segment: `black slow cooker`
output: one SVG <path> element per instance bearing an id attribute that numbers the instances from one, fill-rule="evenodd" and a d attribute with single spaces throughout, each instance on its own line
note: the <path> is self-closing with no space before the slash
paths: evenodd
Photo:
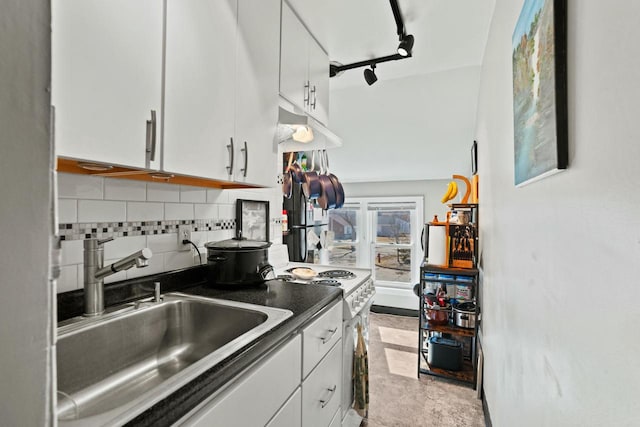
<path id="1" fill-rule="evenodd" d="M 257 241 L 238 238 L 204 244 L 207 250 L 208 272 L 209 284 L 215 286 L 247 286 L 261 284 L 266 280 L 275 278 L 273 268 L 268 262 L 268 248 L 272 246 L 270 242 Z"/>

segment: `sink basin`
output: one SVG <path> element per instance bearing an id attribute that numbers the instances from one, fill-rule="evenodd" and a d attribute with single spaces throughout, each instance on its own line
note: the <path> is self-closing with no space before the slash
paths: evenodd
<path id="1" fill-rule="evenodd" d="M 164 295 L 162 303 L 145 303 L 129 306 L 95 320 L 89 319 L 58 327 L 57 349 L 58 399 L 57 411 L 59 421 L 86 420 L 93 416 L 92 423 L 99 424 L 123 421 L 159 400 L 270 330 L 292 315 L 291 311 L 222 300 L 172 293 Z"/>

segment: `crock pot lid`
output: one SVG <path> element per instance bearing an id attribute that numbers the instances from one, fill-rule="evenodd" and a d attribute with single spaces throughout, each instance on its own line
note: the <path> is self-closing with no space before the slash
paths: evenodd
<path id="1" fill-rule="evenodd" d="M 468 312 L 475 312 L 476 307 L 474 302 L 465 302 L 457 305 L 453 308 L 459 311 Z"/>
<path id="2" fill-rule="evenodd" d="M 236 250 L 245 249 L 263 249 L 267 248 L 271 246 L 271 242 L 258 241 L 242 239 L 233 238 L 231 239 L 215 242 L 209 242 L 204 245 L 208 249 Z"/>

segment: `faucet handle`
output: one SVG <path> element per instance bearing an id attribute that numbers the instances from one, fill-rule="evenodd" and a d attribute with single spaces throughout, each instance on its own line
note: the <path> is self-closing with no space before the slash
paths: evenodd
<path id="1" fill-rule="evenodd" d="M 109 242 L 114 240 L 114 237 L 107 237 L 109 238 L 98 240 L 97 243 L 98 245 L 102 245 Z"/>

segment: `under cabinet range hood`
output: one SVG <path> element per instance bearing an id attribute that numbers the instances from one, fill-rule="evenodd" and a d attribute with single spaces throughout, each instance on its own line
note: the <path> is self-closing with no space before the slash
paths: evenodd
<path id="1" fill-rule="evenodd" d="M 319 122 L 313 118 L 303 113 L 292 112 L 296 109 L 289 104 L 286 108 L 281 105 L 279 109 L 277 132 L 277 139 L 284 152 L 317 149 L 324 149 L 342 146 L 342 139 Z"/>

